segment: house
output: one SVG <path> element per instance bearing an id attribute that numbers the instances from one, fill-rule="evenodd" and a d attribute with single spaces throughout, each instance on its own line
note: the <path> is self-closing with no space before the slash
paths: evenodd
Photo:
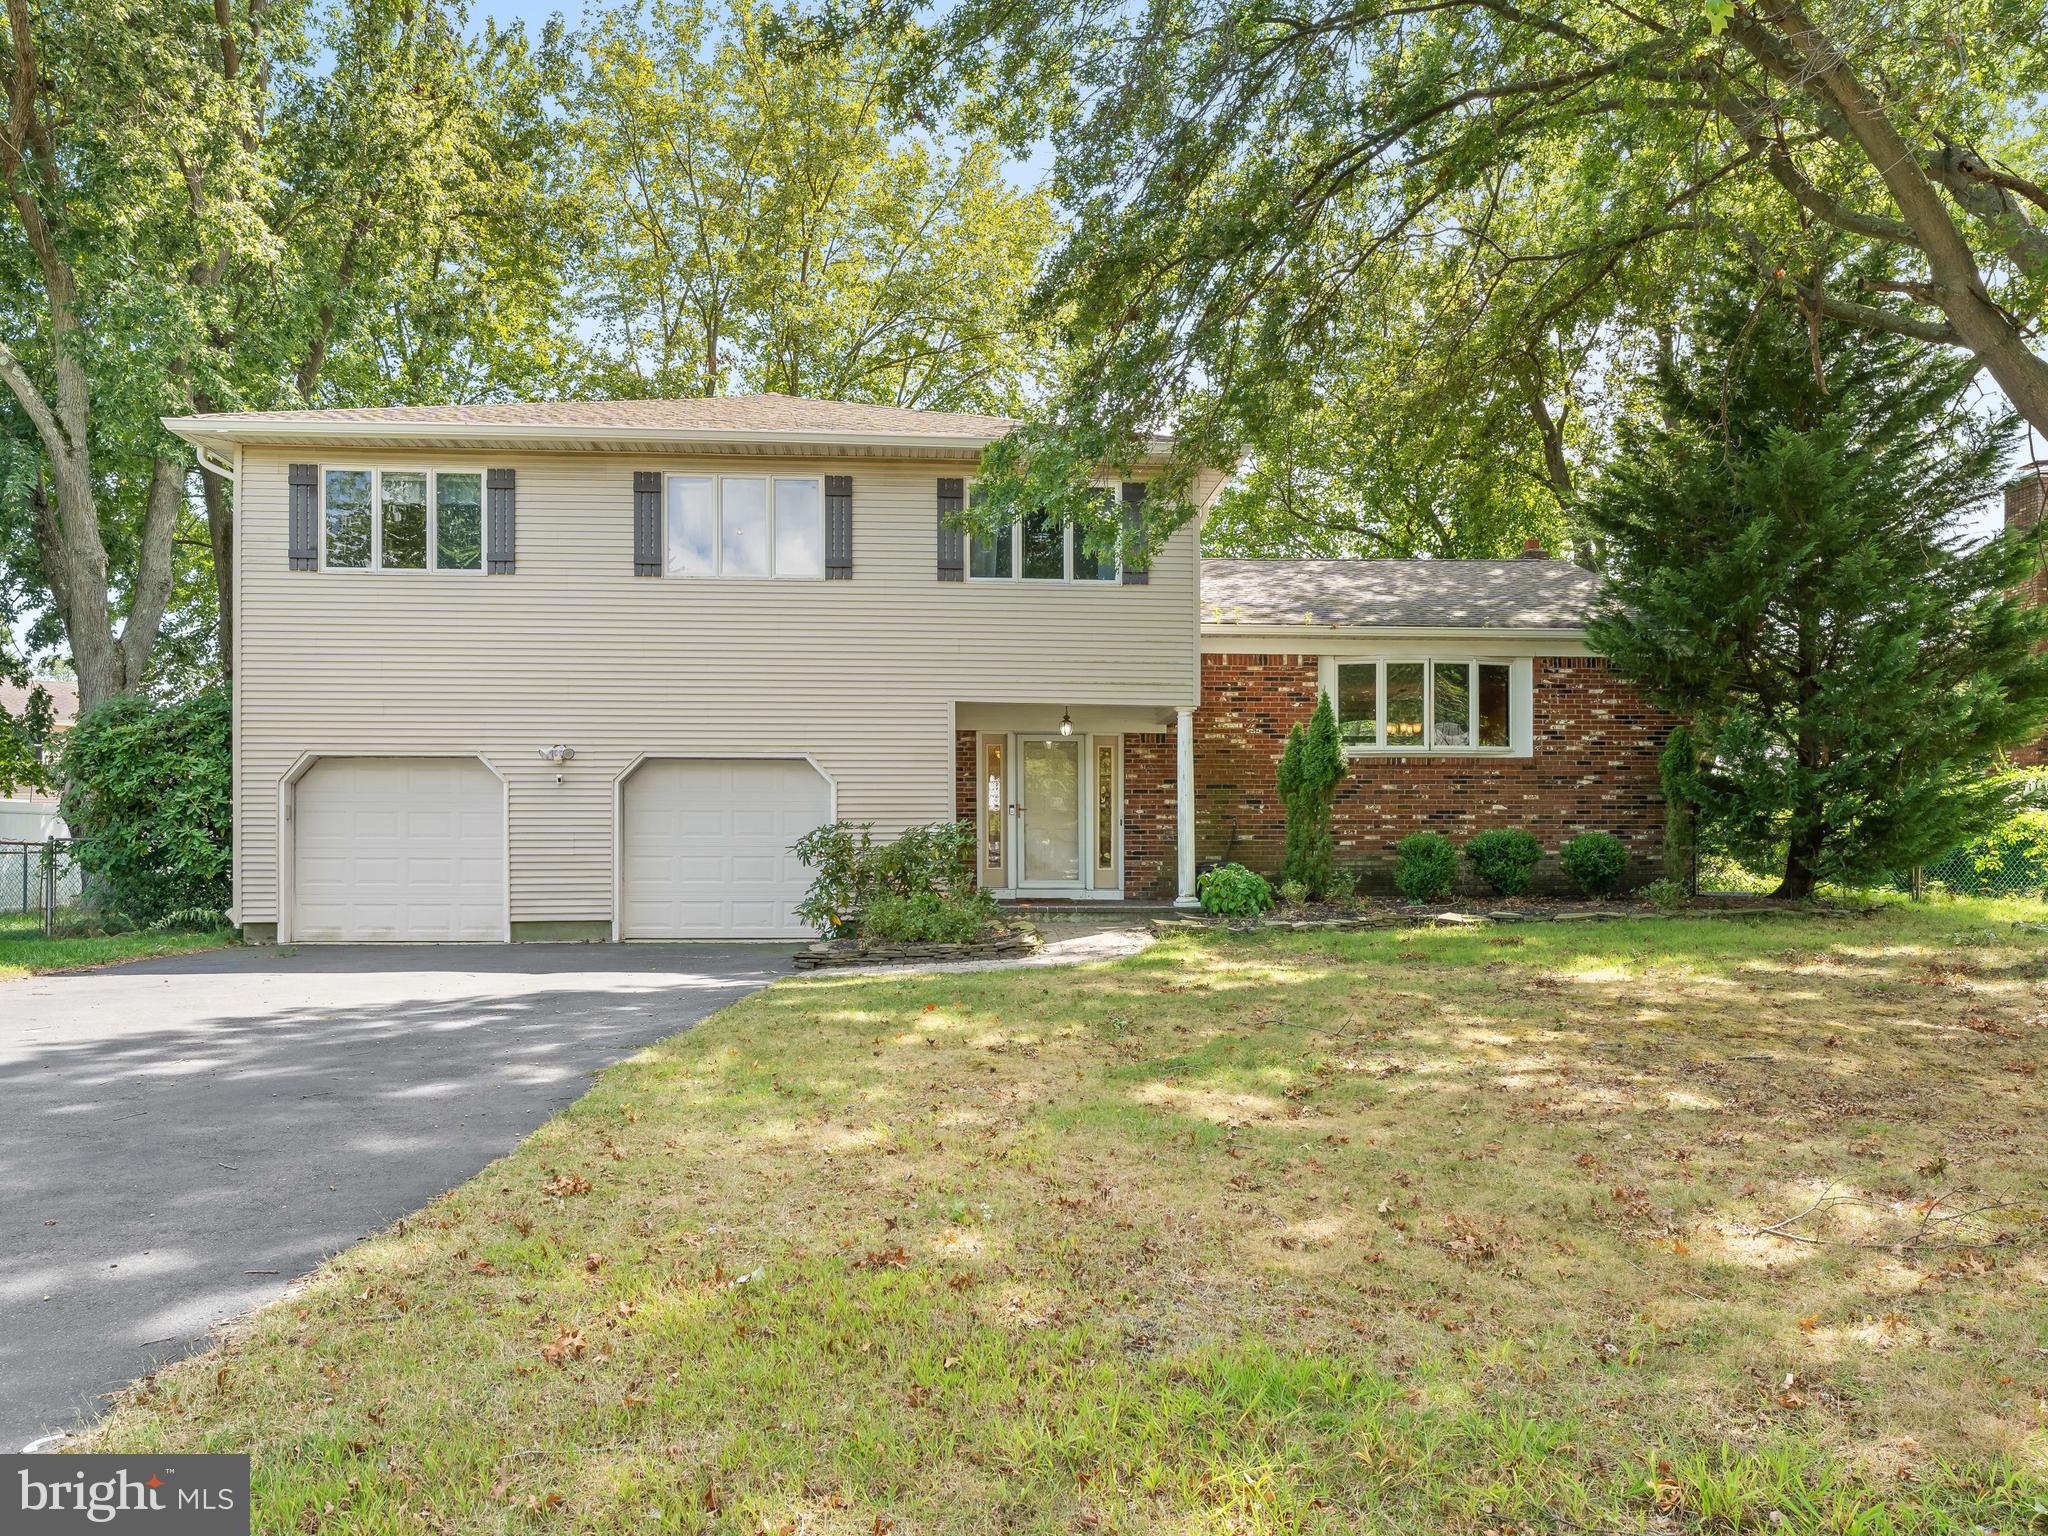
<path id="1" fill-rule="evenodd" d="M 1007 419 L 763 396 L 690 400 L 213 414 L 166 423 L 236 483 L 235 917 L 254 939 L 610 939 L 794 935 L 807 875 L 788 845 L 834 817 L 891 829 L 959 814 L 976 822 L 980 881 L 1003 895 L 1104 899 L 1189 897 L 1199 863 L 1228 857 L 1272 867 L 1280 833 L 1271 775 L 1280 740 L 1324 686 L 1339 700 L 1358 763 L 1341 800 L 1340 841 L 1357 863 L 1384 863 L 1390 839 L 1420 826 L 1532 825 L 1550 843 L 1588 826 L 1623 834 L 1647 869 L 1662 831 L 1654 762 L 1663 729 L 1583 648 L 1584 575 L 1556 562 L 1202 562 L 1191 526 L 1136 563 L 1102 557 L 1062 527 L 1030 518 L 991 541 L 952 528 L 984 448 L 1011 429 Z M 1104 497 L 1134 509 L 1162 443 L 1128 479 L 1102 484 Z"/>
<path id="2" fill-rule="evenodd" d="M 60 813 L 56 793 L 19 786 L 12 795 L 0 799 L 0 841 L 44 841 L 69 835 Z M 53 737 L 71 728 L 78 714 L 78 688 L 74 679 L 36 678 L 27 687 L 0 681 L 0 711 L 19 720 L 27 709 L 32 690 L 42 690 L 51 702 Z M 50 743 L 44 743 L 42 754 L 47 761 Z"/>

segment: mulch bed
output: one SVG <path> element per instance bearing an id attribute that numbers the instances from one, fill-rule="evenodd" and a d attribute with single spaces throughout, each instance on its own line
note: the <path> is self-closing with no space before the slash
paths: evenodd
<path id="1" fill-rule="evenodd" d="M 1708 918 L 1765 915 L 1824 917 L 1865 916 L 1880 909 L 1873 905 L 1836 906 L 1742 893 L 1709 893 L 1670 913 L 1641 902 L 1617 900 L 1600 901 L 1532 898 L 1444 904 L 1307 905 L 1275 910 L 1254 918 L 1216 918 L 1205 915 L 1154 919 L 1154 931 L 1223 926 L 1235 931 L 1278 930 L 1356 930 L 1431 926 L 1448 928 L 1558 921 L 1604 921 L 1666 917 Z"/>
<path id="2" fill-rule="evenodd" d="M 1026 924 L 995 929 L 978 941 L 963 943 L 877 943 L 864 945 L 858 938 L 824 940 L 814 943 L 794 957 L 794 966 L 800 970 L 875 964 L 946 962 L 1018 957 L 1031 954 L 1041 946 L 1039 934 Z"/>

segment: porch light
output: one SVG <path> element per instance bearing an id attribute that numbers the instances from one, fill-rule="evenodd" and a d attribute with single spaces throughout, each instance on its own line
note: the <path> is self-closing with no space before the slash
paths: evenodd
<path id="1" fill-rule="evenodd" d="M 564 764 L 575 757 L 575 749 L 563 743 L 538 749 L 538 755 L 545 761 L 557 766 Z"/>
<path id="2" fill-rule="evenodd" d="M 1073 726 L 1069 712 L 1063 710 L 1063 716 L 1059 728 L 1062 737 L 1071 737 L 1073 730 Z"/>

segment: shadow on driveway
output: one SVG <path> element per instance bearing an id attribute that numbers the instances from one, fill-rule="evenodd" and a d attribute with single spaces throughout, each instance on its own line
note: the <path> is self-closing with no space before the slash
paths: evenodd
<path id="1" fill-rule="evenodd" d="M 0 986 L 0 1451 L 90 1419 L 108 1392 L 205 1343 L 213 1325 L 276 1297 L 290 1279 L 475 1173 L 584 1091 L 589 1075 L 789 972 L 789 944 L 233 948 Z"/>

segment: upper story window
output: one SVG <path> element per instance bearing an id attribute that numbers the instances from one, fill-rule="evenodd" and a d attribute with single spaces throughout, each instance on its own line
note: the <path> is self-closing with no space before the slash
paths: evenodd
<path id="1" fill-rule="evenodd" d="M 1058 522 L 1050 514 L 1034 510 L 990 539 L 969 535 L 967 573 L 970 579 L 1091 582 L 1117 582 L 1121 574 L 1115 558 L 1106 559 L 1087 547 L 1083 534 L 1071 525 Z M 1094 492 L 1103 504 L 1105 524 L 1113 505 L 1114 491 L 1103 486 Z M 979 487 L 970 492 L 970 503 L 980 501 Z"/>
<path id="2" fill-rule="evenodd" d="M 484 473 L 480 470 L 445 471 L 329 468 L 321 474 L 322 513 L 320 523 L 323 567 L 337 570 L 483 570 Z"/>
<path id="3" fill-rule="evenodd" d="M 666 479 L 666 571 L 669 576 L 731 579 L 822 578 L 824 561 L 822 481 L 815 477 L 783 477 L 671 474 Z"/>
<path id="4" fill-rule="evenodd" d="M 1510 662 L 1474 659 L 1399 658 L 1359 659 L 1341 658 L 1327 664 L 1335 678 L 1326 680 L 1347 752 L 1511 751 L 1513 743 L 1514 668 Z"/>

